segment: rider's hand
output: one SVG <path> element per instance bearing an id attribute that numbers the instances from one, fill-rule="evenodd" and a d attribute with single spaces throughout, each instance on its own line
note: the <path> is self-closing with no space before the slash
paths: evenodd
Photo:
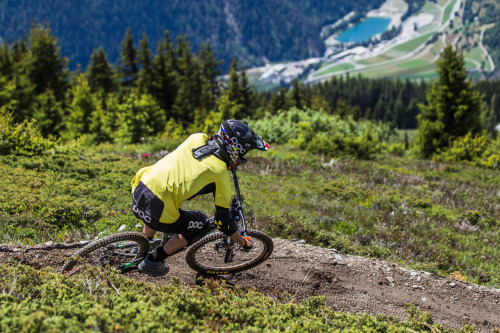
<path id="1" fill-rule="evenodd" d="M 248 252 L 252 249 L 253 245 L 252 244 L 252 238 L 248 236 L 243 236 L 241 237 L 245 240 L 245 244 L 246 245 L 242 246 L 243 251 Z"/>

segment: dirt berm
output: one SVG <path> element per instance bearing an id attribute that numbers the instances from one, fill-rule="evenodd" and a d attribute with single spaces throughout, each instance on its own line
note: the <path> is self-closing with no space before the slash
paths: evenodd
<path id="1" fill-rule="evenodd" d="M 300 241 L 293 241 L 274 239 L 275 247 L 273 254 L 267 262 L 246 272 L 224 277 L 229 284 L 245 288 L 254 288 L 268 296 L 278 298 L 286 292 L 290 298 L 298 301 L 313 295 L 322 295 L 326 297 L 327 304 L 337 310 L 359 313 L 382 314 L 390 315 L 403 320 L 409 315 L 405 310 L 405 304 L 412 303 L 419 306 L 421 310 L 430 312 L 434 321 L 444 326 L 458 329 L 467 324 L 474 324 L 478 332 L 489 332 L 500 328 L 500 290 L 442 277 L 435 274 L 407 269 L 387 261 L 343 254 L 334 250 L 310 246 Z M 12 261 L 29 265 L 38 268 L 49 266 L 57 270 L 61 268 L 64 258 L 69 256 L 77 250 L 78 244 L 48 244 L 27 247 L 16 247 L 9 245 L 0 245 L 0 263 Z M 169 280 L 171 276 L 175 276 L 188 284 L 196 284 L 196 273 L 188 267 L 184 260 L 184 252 L 167 259 L 171 269 L 167 277 L 153 278 L 142 275 L 136 271 L 127 273 L 130 278 L 160 283 Z"/>

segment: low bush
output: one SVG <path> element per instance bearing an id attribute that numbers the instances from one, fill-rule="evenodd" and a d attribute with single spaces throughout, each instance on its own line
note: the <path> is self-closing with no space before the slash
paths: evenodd
<path id="1" fill-rule="evenodd" d="M 433 323 L 430 315 L 413 306 L 408 307 L 409 319 L 401 322 L 389 316 L 337 312 L 324 304 L 324 297 L 313 296 L 300 303 L 292 302 L 280 303 L 259 293 L 238 288 L 231 288 L 216 281 L 206 280 L 203 286 L 190 287 L 173 278 L 170 283 L 162 284 L 136 282 L 114 272 L 91 268 L 69 278 L 45 268 L 39 271 L 26 266 L 13 266 L 5 264 L 0 266 L 0 314 L 0 331 L 5 332 L 23 331 L 28 332 L 48 331 L 53 332 L 75 331 L 84 332 L 204 332 L 235 331 L 240 332 L 275 331 L 307 332 L 344 331 L 354 332 L 370 330 L 377 331 L 400 332 L 429 330 L 443 332 L 455 332 Z"/>
<path id="2" fill-rule="evenodd" d="M 39 131 L 35 120 L 28 121 L 26 120 L 21 123 L 17 124 L 14 121 L 11 113 L 3 106 L 0 110 L 0 155 L 13 155 L 30 156 L 39 155 L 45 151 L 55 146 L 56 140 L 52 138 L 44 138 Z"/>
<path id="3" fill-rule="evenodd" d="M 348 155 L 363 159 L 372 159 L 374 154 L 382 151 L 381 143 L 396 140 L 396 132 L 390 125 L 381 123 L 377 124 L 369 121 L 355 121 L 350 117 L 344 119 L 335 115 L 330 115 L 323 111 L 301 110 L 293 108 L 285 112 L 279 112 L 275 115 L 267 115 L 262 119 L 251 122 L 252 128 L 264 138 L 272 143 L 284 144 L 289 143 L 315 154 L 320 154 L 328 156 L 339 156 Z"/>
<path id="4" fill-rule="evenodd" d="M 444 159 L 445 161 L 458 162 L 467 162 L 476 165 L 496 169 L 500 166 L 500 133 L 498 133 L 496 140 L 491 140 L 485 135 L 479 135 L 473 136 L 470 132 L 465 136 L 454 140 L 450 148 L 443 151 L 438 157 L 440 159 Z"/>

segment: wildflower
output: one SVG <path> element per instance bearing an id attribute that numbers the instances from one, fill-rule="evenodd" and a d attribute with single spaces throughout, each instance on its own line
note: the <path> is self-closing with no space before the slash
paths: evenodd
<path id="1" fill-rule="evenodd" d="M 142 156 L 144 158 L 149 158 L 149 154 L 147 153 L 143 153 Z"/>

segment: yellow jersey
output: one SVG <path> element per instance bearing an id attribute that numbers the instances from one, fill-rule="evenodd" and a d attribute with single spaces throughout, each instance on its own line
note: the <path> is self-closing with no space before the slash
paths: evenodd
<path id="1" fill-rule="evenodd" d="M 201 161 L 194 158 L 192 150 L 205 144 L 208 139 L 207 135 L 203 133 L 195 133 L 188 137 L 180 146 L 153 165 L 140 169 L 136 174 L 131 183 L 133 193 L 140 181 L 159 199 L 165 204 L 159 222 L 164 223 L 173 223 L 180 217 L 179 208 L 182 202 L 195 196 L 206 187 L 210 185 L 215 185 L 214 204 L 223 208 L 229 208 L 232 193 L 230 176 L 225 162 L 213 155 L 208 156 Z"/>

